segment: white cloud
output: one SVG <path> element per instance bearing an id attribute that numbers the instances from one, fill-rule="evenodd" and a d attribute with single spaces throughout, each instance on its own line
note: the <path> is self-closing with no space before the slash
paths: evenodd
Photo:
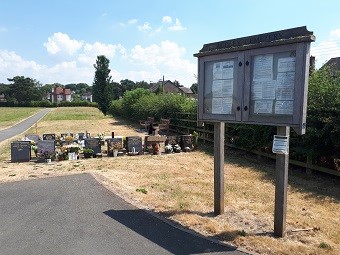
<path id="1" fill-rule="evenodd" d="M 180 23 L 179 19 L 176 18 L 175 24 L 174 25 L 169 27 L 168 29 L 171 31 L 177 31 L 186 30 L 186 28 L 182 26 L 181 21 Z"/>
<path id="2" fill-rule="evenodd" d="M 340 29 L 337 29 L 330 31 L 329 40 L 327 40 L 323 41 L 318 44 L 314 43 L 312 43 L 311 51 L 311 55 L 316 57 L 316 68 L 319 68 L 324 64 L 331 58 L 336 57 L 340 57 L 340 40 L 336 40 L 340 38 Z"/>
<path id="3" fill-rule="evenodd" d="M 0 32 L 7 32 L 7 28 L 5 27 L 0 27 Z"/>
<path id="4" fill-rule="evenodd" d="M 130 19 L 129 21 L 128 19 L 128 24 L 136 24 L 138 21 L 138 19 Z"/>
<path id="5" fill-rule="evenodd" d="M 31 61 L 25 60 L 14 52 L 12 51 L 11 51 L 4 50 L 0 51 L 0 75 L 1 79 L 0 82 L 6 83 L 7 82 L 7 78 L 11 78 L 15 76 L 27 76 L 33 78 L 31 74 L 36 74 L 46 69 L 46 66 L 40 65 L 34 61 Z"/>
<path id="6" fill-rule="evenodd" d="M 142 31 L 146 31 L 151 29 L 151 27 L 149 23 L 147 22 L 146 22 L 142 25 L 144 26 L 137 26 L 138 30 Z"/>
<path id="7" fill-rule="evenodd" d="M 56 33 L 54 33 L 54 35 L 48 38 L 48 42 L 43 43 L 44 46 L 50 54 L 65 53 L 69 55 L 73 55 L 74 54 L 82 47 L 83 43 L 83 42 L 75 40 L 70 39 L 70 37 L 66 34 L 64 34 L 60 32 Z"/>
<path id="8" fill-rule="evenodd" d="M 169 16 L 165 16 L 162 18 L 162 22 L 165 23 L 172 23 L 172 18 Z"/>
<path id="9" fill-rule="evenodd" d="M 153 44 L 145 46 L 136 45 L 131 49 L 127 49 L 122 45 L 105 44 L 100 42 L 90 43 L 83 42 L 81 48 L 75 51 L 73 55 L 64 57 L 62 61 L 49 65 L 42 65 L 34 61 L 27 60 L 12 51 L 0 50 L 0 83 L 8 83 L 7 78 L 11 78 L 18 75 L 34 78 L 44 84 L 49 83 L 60 83 L 64 84 L 84 82 L 90 85 L 93 81 L 94 71 L 93 63 L 94 65 L 98 55 L 105 55 L 110 61 L 111 77 L 118 82 L 123 79 L 130 79 L 134 81 L 139 81 L 144 80 L 148 82 L 153 81 L 158 81 L 164 75 L 166 80 L 178 80 L 182 84 L 188 86 L 195 82 L 194 75 L 197 71 L 196 63 L 192 58 L 188 59 L 185 58 L 186 49 L 176 43 L 167 40 L 157 44 Z M 52 61 L 58 61 L 54 57 Z"/>
<path id="10" fill-rule="evenodd" d="M 196 64 L 193 63 L 188 60 L 184 59 L 185 48 L 178 46 L 175 42 L 167 41 L 162 41 L 160 45 L 154 44 L 144 48 L 140 45 L 137 45 L 131 50 L 130 57 L 134 64 L 138 64 L 147 70 L 151 70 L 145 67 L 149 66 L 152 71 L 147 72 L 147 76 L 154 81 L 161 78 L 158 74 L 166 75 L 165 79 L 175 80 L 179 80 L 183 85 L 189 86 L 195 82 L 194 74 L 198 73 L 197 72 Z M 145 79 L 145 73 L 139 71 L 132 74 L 143 74 L 143 78 Z"/>
<path id="11" fill-rule="evenodd" d="M 336 39 L 340 39 L 340 28 L 338 29 L 332 30 L 330 33 L 330 39 L 335 40 Z"/>

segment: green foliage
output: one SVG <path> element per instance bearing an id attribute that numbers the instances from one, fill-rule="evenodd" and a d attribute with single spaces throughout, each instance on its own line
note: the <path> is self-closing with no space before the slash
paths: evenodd
<path id="1" fill-rule="evenodd" d="M 101 56 L 97 56 L 96 64 L 94 66 L 95 70 L 96 68 L 95 75 L 92 89 L 93 97 L 93 101 L 97 102 L 98 104 L 98 108 L 102 111 L 104 115 L 106 115 L 111 102 L 113 98 L 112 92 L 112 88 L 110 87 L 111 81 L 111 76 L 109 75 L 111 70 L 109 68 L 109 60 L 103 55 L 99 55 Z"/>
<path id="2" fill-rule="evenodd" d="M 160 118 L 169 118 L 174 117 L 176 113 L 183 112 L 196 112 L 196 100 L 194 99 L 175 94 L 168 94 L 164 95 L 151 93 L 150 91 L 145 89 L 140 88 L 132 91 L 127 91 L 121 100 L 114 100 L 111 105 L 110 109 L 110 113 L 114 115 L 128 116 L 133 119 L 145 119 L 150 116 L 153 116 L 156 120 L 160 120 Z"/>
<path id="3" fill-rule="evenodd" d="M 147 194 L 147 190 L 144 188 L 138 188 L 137 187 L 136 192 L 140 192 L 144 194 Z"/>
<path id="4" fill-rule="evenodd" d="M 189 88 L 191 89 L 193 93 L 197 94 L 198 92 L 198 85 L 199 84 L 196 83 L 192 84 L 193 85 Z"/>
<path id="5" fill-rule="evenodd" d="M 322 164 L 327 167 L 334 168 L 334 162 L 333 158 L 340 158 L 340 77 L 340 73 L 335 71 L 328 67 L 324 67 L 312 73 L 310 77 L 309 86 L 307 120 L 307 130 L 305 135 L 297 137 L 294 133 L 292 136 L 291 148 L 292 156 L 298 159 L 306 159 L 308 156 L 314 164 Z"/>
<path id="6" fill-rule="evenodd" d="M 21 76 L 17 76 L 7 80 L 11 82 L 13 82 L 9 85 L 9 89 L 5 91 L 7 100 L 10 102 L 12 102 L 20 104 L 26 104 L 33 100 L 40 100 L 42 96 L 41 92 L 38 87 L 39 86 L 40 88 L 40 84 L 37 81 L 27 77 Z"/>

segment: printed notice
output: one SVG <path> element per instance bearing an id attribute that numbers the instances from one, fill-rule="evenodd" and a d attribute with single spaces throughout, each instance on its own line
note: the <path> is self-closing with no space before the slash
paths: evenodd
<path id="1" fill-rule="evenodd" d="M 221 114 L 222 112 L 222 98 L 212 98 L 212 113 L 215 114 Z"/>
<path id="2" fill-rule="evenodd" d="M 275 98 L 275 94 L 276 82 L 275 80 L 271 80 L 265 81 L 267 80 L 260 81 L 262 80 L 257 80 L 252 82 L 251 92 L 251 96 L 253 100 L 264 99 L 270 99 L 274 100 Z"/>
<path id="3" fill-rule="evenodd" d="M 214 80 L 212 86 L 212 93 L 213 97 L 232 97 L 233 95 L 233 79 L 228 79 L 230 80 Z"/>
<path id="4" fill-rule="evenodd" d="M 231 114 L 232 106 L 232 98 L 212 98 L 212 113 L 215 114 Z"/>
<path id="5" fill-rule="evenodd" d="M 273 80 L 273 54 L 267 54 L 265 55 L 259 55 L 254 57 L 253 80 Z"/>
<path id="6" fill-rule="evenodd" d="M 295 57 L 288 57 L 284 58 L 279 58 L 278 61 L 278 72 L 295 72 Z"/>
<path id="7" fill-rule="evenodd" d="M 276 94 L 276 99 L 279 100 L 293 100 L 294 98 L 294 86 L 295 76 L 295 72 L 287 72 L 285 73 L 278 73 L 277 77 Z"/>
<path id="8" fill-rule="evenodd" d="M 254 102 L 254 113 L 257 114 L 272 114 L 273 110 L 273 100 L 258 100 Z"/>
<path id="9" fill-rule="evenodd" d="M 234 61 L 222 61 L 224 62 L 220 62 L 214 63 L 213 70 L 213 80 L 226 79 L 233 79 L 234 65 Z"/>
<path id="10" fill-rule="evenodd" d="M 276 101 L 275 106 L 275 114 L 279 114 L 292 115 L 293 113 L 293 101 Z"/>

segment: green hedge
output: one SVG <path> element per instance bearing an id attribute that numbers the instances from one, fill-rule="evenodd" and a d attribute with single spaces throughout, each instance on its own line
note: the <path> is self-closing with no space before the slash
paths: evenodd
<path id="1" fill-rule="evenodd" d="M 171 118 L 175 117 L 176 113 L 185 112 L 189 112 L 196 113 L 196 100 L 194 99 L 175 94 L 158 95 L 153 93 L 150 93 L 149 90 L 143 89 L 137 89 L 132 91 L 127 91 L 124 95 L 122 99 L 113 101 L 109 109 L 109 113 L 112 115 L 117 115 L 128 118 L 136 120 L 145 120 L 146 118 L 151 116 L 155 118 L 155 120 L 160 120 L 160 118 Z"/>

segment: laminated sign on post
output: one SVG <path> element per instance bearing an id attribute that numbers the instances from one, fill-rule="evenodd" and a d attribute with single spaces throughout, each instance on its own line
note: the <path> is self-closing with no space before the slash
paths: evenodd
<path id="1" fill-rule="evenodd" d="M 280 154 L 288 154 L 289 152 L 289 136 L 274 135 L 273 145 L 272 150 L 273 153 Z"/>

